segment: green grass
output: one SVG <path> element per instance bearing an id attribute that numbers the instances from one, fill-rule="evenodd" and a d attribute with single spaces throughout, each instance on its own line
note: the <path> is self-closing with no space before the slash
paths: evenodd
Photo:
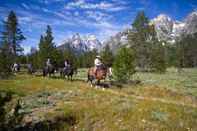
<path id="1" fill-rule="evenodd" d="M 197 96 L 197 69 L 183 69 L 183 72 L 179 73 L 173 68 L 169 68 L 165 74 L 143 73 L 137 73 L 135 76 L 135 78 L 139 78 L 145 85 L 155 85 L 165 87 L 174 90 L 180 90 L 186 92 L 191 93 L 196 96 Z"/>
<path id="2" fill-rule="evenodd" d="M 139 87 L 145 87 L 149 86 L 154 87 L 152 86 L 159 87 L 160 87 L 171 90 L 172 91 L 176 91 L 182 93 L 184 93 L 197 97 L 197 68 L 191 68 L 183 69 L 183 72 L 179 73 L 178 74 L 177 69 L 173 68 L 168 68 L 170 69 L 167 69 L 166 73 L 163 74 L 146 72 L 136 72 L 138 73 L 134 74 L 133 79 L 138 80 L 140 80 L 142 83 L 144 85 Z M 80 69 L 79 72 L 75 78 L 83 80 L 86 80 L 87 76 L 87 69 Z"/>
<path id="3" fill-rule="evenodd" d="M 135 74 L 134 78 L 142 80 L 142 83 L 138 85 L 124 85 L 123 88 L 112 87 L 103 91 L 102 89 L 91 88 L 90 85 L 85 82 L 76 80 L 72 82 L 59 79 L 46 78 L 31 76 L 24 74 L 17 75 L 15 78 L 8 80 L 0 80 L 0 90 L 8 90 L 16 93 L 18 97 L 24 101 L 24 111 L 28 113 L 32 114 L 40 119 L 51 119 L 58 116 L 75 119 L 74 125 L 64 124 L 62 126 L 62 130 L 66 130 L 89 131 L 93 130 L 104 131 L 110 131 L 145 130 L 149 131 L 153 130 L 184 131 L 193 131 L 197 130 L 197 69 L 185 69 L 183 73 L 179 74 L 173 69 L 169 69 L 166 74 L 140 73 Z M 86 79 L 86 73 L 87 69 L 81 69 L 76 77 L 75 75 L 75 79 Z M 55 105 L 47 103 L 50 102 Z"/>

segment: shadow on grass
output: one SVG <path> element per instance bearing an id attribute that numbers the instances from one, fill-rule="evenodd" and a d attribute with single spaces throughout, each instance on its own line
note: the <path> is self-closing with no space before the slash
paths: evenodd
<path id="1" fill-rule="evenodd" d="M 130 85 L 135 86 L 141 84 L 141 81 L 139 80 L 131 80 L 126 82 L 112 81 L 110 82 L 111 86 L 121 89 L 127 87 L 123 85 Z"/>

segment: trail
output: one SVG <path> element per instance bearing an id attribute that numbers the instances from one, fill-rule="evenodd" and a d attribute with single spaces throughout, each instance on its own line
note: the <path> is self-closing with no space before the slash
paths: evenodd
<path id="1" fill-rule="evenodd" d="M 180 106 L 185 106 L 195 108 L 197 108 L 197 105 L 195 104 L 187 104 L 183 102 L 179 102 L 172 100 L 167 100 L 160 98 L 146 97 L 142 96 L 138 96 L 130 94 L 127 94 L 123 92 L 120 92 L 109 89 L 106 90 L 106 91 L 116 95 L 118 95 L 126 97 L 131 97 L 139 100 L 143 100 L 156 101 L 167 104 L 172 104 Z"/>

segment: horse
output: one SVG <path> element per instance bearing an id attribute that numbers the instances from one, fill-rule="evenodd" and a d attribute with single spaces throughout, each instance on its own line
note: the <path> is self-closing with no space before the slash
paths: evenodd
<path id="1" fill-rule="evenodd" d="M 47 66 L 43 68 L 43 77 L 47 76 L 48 74 L 49 76 L 50 78 L 52 73 L 54 75 L 55 75 L 55 71 L 56 71 L 55 67 L 52 65 L 48 66 Z"/>
<path id="2" fill-rule="evenodd" d="M 93 67 L 89 68 L 88 73 L 88 77 L 87 75 L 88 79 L 87 82 L 91 81 L 89 82 L 91 82 L 91 87 L 93 85 L 93 81 L 96 80 L 97 80 L 96 85 L 99 85 L 101 80 L 105 80 L 107 76 L 108 70 L 106 66 L 103 65 L 97 69 L 95 74 L 95 70 L 94 72 L 95 68 L 96 67 Z"/>
<path id="3" fill-rule="evenodd" d="M 32 65 L 30 64 L 27 65 L 28 74 L 31 74 L 31 76 L 34 72 L 35 74 L 35 71 Z"/>
<path id="4" fill-rule="evenodd" d="M 63 78 L 65 78 L 66 75 L 68 80 L 70 79 L 72 81 L 73 74 L 75 73 L 77 69 L 76 69 L 71 66 L 69 67 L 60 69 L 60 76 Z"/>

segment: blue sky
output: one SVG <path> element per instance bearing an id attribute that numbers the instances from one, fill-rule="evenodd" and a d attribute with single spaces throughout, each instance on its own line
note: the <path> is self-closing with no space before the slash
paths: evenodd
<path id="1" fill-rule="evenodd" d="M 119 31 L 120 31 L 127 27 L 131 24 L 139 10 L 144 10 L 146 14 L 149 18 L 153 18 L 160 14 L 165 14 L 169 15 L 173 19 L 182 20 L 191 12 L 197 9 L 197 0 L 0 0 L 0 20 L 3 21 L 8 14 L 10 10 L 14 10 L 18 17 L 20 26 L 23 32 L 27 39 L 22 44 L 25 49 L 25 52 L 29 51 L 30 47 L 37 47 L 39 41 L 40 35 L 44 33 L 47 25 L 51 25 L 55 39 L 54 41 L 57 45 L 67 38 L 71 37 L 75 33 L 79 33 L 83 35 L 93 34 L 97 36 L 99 40 L 103 41 Z M 0 22 L 0 26 L 2 26 L 2 22 Z"/>

